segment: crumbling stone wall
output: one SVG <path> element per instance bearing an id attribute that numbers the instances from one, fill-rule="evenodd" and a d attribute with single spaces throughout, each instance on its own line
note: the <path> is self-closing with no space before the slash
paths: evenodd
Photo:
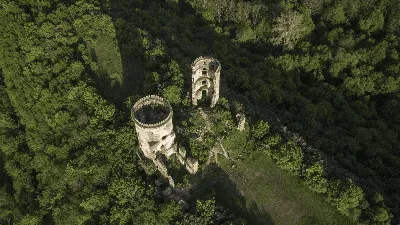
<path id="1" fill-rule="evenodd" d="M 168 157 L 175 152 L 174 148 L 175 140 L 175 133 L 173 129 L 172 117 L 173 113 L 172 108 L 168 102 L 164 99 L 158 96 L 151 95 L 143 98 L 137 101 L 133 107 L 132 113 L 132 117 L 135 123 L 135 127 L 138 135 L 139 143 L 140 148 L 145 156 L 150 159 L 155 160 L 159 153 L 166 155 Z M 154 106 L 159 106 L 164 107 L 168 110 L 168 114 L 165 118 L 161 118 L 165 115 L 160 115 L 160 120 L 155 123 L 147 123 L 141 119 L 140 110 L 144 107 L 149 105 Z M 158 115 L 154 115 L 154 117 Z"/>
<path id="2" fill-rule="evenodd" d="M 205 97 L 209 97 L 211 100 L 211 107 L 214 107 L 217 102 L 219 98 L 220 80 L 220 74 L 221 66 L 218 60 L 211 57 L 203 57 L 203 56 L 196 59 L 192 64 L 192 101 L 193 105 L 197 105 L 197 101 Z"/>
<path id="3" fill-rule="evenodd" d="M 131 117 L 135 124 L 135 128 L 138 136 L 139 144 L 140 149 L 144 156 L 153 161 L 162 175 L 168 179 L 171 186 L 174 186 L 174 182 L 172 178 L 169 174 L 165 165 L 164 158 L 169 158 L 172 154 L 176 154 L 181 163 L 185 165 L 187 170 L 192 174 L 197 172 L 198 168 L 198 161 L 185 156 L 187 151 L 179 148 L 175 141 L 176 135 L 173 128 L 173 124 L 172 120 L 173 112 L 171 105 L 164 98 L 154 95 L 150 95 L 140 99 L 133 105 Z"/>

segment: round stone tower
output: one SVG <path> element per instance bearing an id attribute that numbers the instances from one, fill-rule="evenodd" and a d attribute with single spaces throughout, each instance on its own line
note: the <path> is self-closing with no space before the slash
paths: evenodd
<path id="1" fill-rule="evenodd" d="M 164 98 L 154 95 L 149 95 L 138 100 L 132 108 L 132 118 L 135 124 L 136 131 L 138 135 L 140 149 L 146 157 L 155 161 L 161 154 L 168 157 L 172 154 L 176 152 L 175 137 L 175 133 L 173 129 L 172 117 L 173 113 L 172 108 L 168 102 Z"/>
<path id="2" fill-rule="evenodd" d="M 214 107 L 217 102 L 219 98 L 220 78 L 220 74 L 221 66 L 218 60 L 211 57 L 205 57 L 201 56 L 195 60 L 192 64 L 192 101 L 193 105 L 197 105 L 197 100 L 207 97 L 211 99 L 211 107 Z"/>

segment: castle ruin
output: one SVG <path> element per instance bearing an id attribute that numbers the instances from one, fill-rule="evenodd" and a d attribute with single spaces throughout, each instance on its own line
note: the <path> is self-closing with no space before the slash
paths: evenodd
<path id="1" fill-rule="evenodd" d="M 197 105 L 198 100 L 206 98 L 211 98 L 211 107 L 214 107 L 217 102 L 219 98 L 220 78 L 220 74 L 221 66 L 218 60 L 211 57 L 205 57 L 201 56 L 195 60 L 192 64 L 192 104 Z"/>
<path id="2" fill-rule="evenodd" d="M 158 96 L 150 95 L 138 100 L 133 107 L 132 114 L 132 118 L 134 119 L 135 125 L 139 140 L 139 144 L 145 157 L 152 159 L 155 159 L 159 153 L 169 156 L 174 152 L 173 148 L 174 148 L 175 133 L 173 130 L 172 117 L 173 113 L 172 108 L 166 100 Z"/>
<path id="3" fill-rule="evenodd" d="M 159 172 L 168 179 L 170 186 L 174 187 L 174 181 L 168 173 L 165 163 L 168 158 L 175 154 L 180 162 L 185 166 L 187 171 L 192 174 L 196 173 L 198 169 L 198 161 L 192 158 L 186 156 L 186 150 L 177 144 L 175 140 L 176 136 L 172 122 L 173 112 L 172 108 L 168 101 L 161 97 L 154 95 L 149 95 L 138 100 L 132 108 L 132 113 L 131 117 L 135 124 L 136 131 L 138 136 L 140 150 L 146 158 L 150 159 L 157 167 Z M 221 66 L 218 60 L 211 57 L 198 57 L 192 64 L 192 101 L 193 105 L 197 105 L 199 99 L 211 99 L 211 107 L 215 106 L 219 98 L 220 78 L 220 74 Z"/>
<path id="4" fill-rule="evenodd" d="M 165 163 L 166 159 L 170 157 L 171 155 L 176 154 L 180 162 L 185 165 L 187 170 L 191 173 L 196 173 L 198 168 L 198 161 L 186 157 L 186 151 L 182 148 L 179 149 L 175 141 L 176 134 L 175 134 L 172 121 L 173 111 L 171 105 L 164 98 L 154 95 L 149 95 L 138 100 L 134 105 L 132 109 L 132 119 L 134 122 L 139 141 L 139 146 L 141 151 L 145 157 L 153 161 L 162 175 L 168 179 L 171 186 L 174 186 L 174 182 L 172 178 L 168 173 Z"/>

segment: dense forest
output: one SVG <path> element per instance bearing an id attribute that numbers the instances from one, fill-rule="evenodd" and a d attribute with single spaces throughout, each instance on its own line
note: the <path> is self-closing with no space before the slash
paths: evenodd
<path id="1" fill-rule="evenodd" d="M 0 224 L 244 224 L 245 220 L 225 209 L 212 191 L 195 199 L 190 210 L 182 211 L 177 203 L 161 199 L 154 181 L 158 174 L 138 154 L 137 136 L 130 118 L 130 109 L 136 100 L 148 94 L 157 94 L 166 98 L 174 108 L 175 122 L 188 134 L 195 132 L 199 117 L 185 118 L 186 112 L 192 110 L 188 96 L 190 89 L 190 63 L 200 55 L 211 55 L 221 62 L 221 100 L 212 113 L 214 135 L 199 143 L 189 137 L 181 137 L 193 154 L 201 162 L 207 161 L 205 152 L 217 138 L 223 137 L 233 159 L 260 153 L 274 160 L 277 166 L 303 180 L 305 185 L 325 198 L 334 208 L 354 222 L 365 224 L 400 224 L 400 148 L 398 144 L 400 132 L 400 0 L 257 0 L 253 1 L 239 0 L 67 0 L 0 0 Z M 235 115 L 238 110 L 247 116 L 249 124 L 245 132 L 241 133 L 234 129 Z M 220 214 L 226 214 L 224 221 L 217 218 Z"/>

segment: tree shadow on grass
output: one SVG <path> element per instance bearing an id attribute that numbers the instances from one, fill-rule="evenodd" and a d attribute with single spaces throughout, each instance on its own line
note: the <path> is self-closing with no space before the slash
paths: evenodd
<path id="1" fill-rule="evenodd" d="M 125 101 L 128 96 L 148 94 L 144 88 L 146 73 L 157 71 L 154 67 L 154 62 L 149 62 L 144 56 L 144 52 L 147 51 L 140 40 L 139 30 L 144 31 L 150 35 L 153 40 L 157 39 L 162 41 L 165 47 L 165 58 L 178 62 L 181 71 L 184 75 L 185 84 L 183 88 L 182 97 L 190 90 L 191 84 L 191 72 L 190 65 L 198 56 L 212 56 L 220 60 L 225 74 L 221 78 L 221 94 L 228 93 L 223 89 L 228 87 L 228 83 L 235 83 L 235 77 L 238 75 L 236 66 L 240 67 L 245 59 L 250 53 L 245 50 L 240 48 L 238 44 L 231 41 L 228 36 L 203 19 L 200 15 L 196 15 L 196 11 L 189 4 L 182 0 L 177 2 L 156 0 L 148 1 L 121 0 L 103 4 L 102 9 L 111 16 L 116 30 L 116 36 L 122 60 L 123 74 L 123 82 L 121 87 L 113 88 L 101 87 L 107 92 L 106 95 L 112 95 L 111 99 L 115 105 L 120 106 L 123 99 Z M 156 62 L 156 67 L 162 68 L 164 62 Z M 148 68 L 148 64 L 152 64 L 152 69 Z M 259 62 L 264 59 L 258 58 Z M 103 82 L 107 84 L 111 82 Z"/>
<path id="2" fill-rule="evenodd" d="M 147 71 L 148 62 L 144 56 L 144 51 L 139 35 L 139 29 L 148 32 L 154 38 L 164 41 L 166 55 L 170 59 L 178 62 L 185 81 L 182 94 L 190 91 L 191 75 L 190 65 L 198 56 L 212 56 L 220 60 L 224 70 L 224 75 L 221 79 L 221 95 L 229 92 L 224 90 L 230 84 L 235 83 L 237 68 L 243 64 L 239 57 L 248 57 L 249 53 L 239 47 L 237 43 L 232 42 L 227 35 L 218 32 L 216 28 L 199 16 L 191 6 L 182 0 L 177 2 L 156 0 L 150 1 L 121 0 L 103 4 L 101 9 L 111 16 L 116 30 L 116 36 L 121 56 L 123 71 L 123 84 L 119 87 L 102 87 L 106 95 L 113 96 L 108 98 L 117 107 L 123 105 L 123 100 L 130 96 L 136 95 L 141 96 L 147 94 L 148 90 L 144 90 L 145 78 L 145 73 L 154 71 Z M 222 169 L 215 165 L 209 165 L 207 177 L 200 180 L 192 194 L 194 200 L 208 194 L 215 196 L 217 202 L 229 209 L 238 217 L 246 218 L 249 224 L 274 224 L 269 214 L 252 202 L 247 202 L 237 189 L 236 185 Z M 161 69 L 163 62 L 158 65 Z M 110 83 L 105 80 L 104 84 Z"/>
<path id="3" fill-rule="evenodd" d="M 97 76 L 95 80 L 95 84 L 102 95 L 106 100 L 113 103 L 119 110 L 124 110 L 124 104 L 128 97 L 133 95 L 142 93 L 145 77 L 145 72 L 140 58 L 136 57 L 129 52 L 121 51 L 121 59 L 123 67 L 122 76 L 122 81 L 118 82 L 113 78 L 109 76 L 113 74 L 109 74 L 106 70 L 99 70 L 99 76 Z M 121 33 L 117 32 L 117 39 L 122 43 L 119 46 L 120 49 L 124 43 L 120 37 Z M 95 56 L 95 53 L 91 53 L 92 57 L 95 62 L 99 62 Z"/>
<path id="4" fill-rule="evenodd" d="M 210 164 L 205 168 L 206 172 L 205 176 L 202 179 L 200 173 L 195 181 L 193 190 L 191 192 L 192 200 L 194 201 L 202 196 L 215 197 L 217 202 L 226 208 L 238 218 L 244 218 L 248 224 L 257 225 L 273 225 L 274 223 L 268 212 L 261 208 L 253 201 L 250 202 L 245 199 L 236 185 L 225 171 L 215 164 Z"/>
<path id="5" fill-rule="evenodd" d="M 138 42 L 138 29 L 145 30 L 154 38 L 162 40 L 166 47 L 165 52 L 168 57 L 178 62 L 185 79 L 182 96 L 190 90 L 191 77 L 190 64 L 194 59 L 202 55 L 210 55 L 218 59 L 222 65 L 221 88 L 221 97 L 241 102 L 245 106 L 247 114 L 251 114 L 253 118 L 261 118 L 271 123 L 276 120 L 274 114 L 280 113 L 279 117 L 290 124 L 289 129 L 296 130 L 303 136 L 307 136 L 308 131 L 294 128 L 299 122 L 295 123 L 296 107 L 290 108 L 291 104 L 281 106 L 282 111 L 276 109 L 272 104 L 266 105 L 270 102 L 281 102 L 283 94 L 282 90 L 291 90 L 285 86 L 286 82 L 277 83 L 269 77 L 287 75 L 271 66 L 264 55 L 256 55 L 264 49 L 250 44 L 241 47 L 227 36 L 222 29 L 214 26 L 205 20 L 184 0 L 175 1 L 155 0 L 131 0 L 109 1 L 103 0 L 104 4 L 101 5 L 102 10 L 111 16 L 113 20 L 123 65 L 123 83 L 121 87 L 106 89 L 109 94 L 117 95 L 111 99 L 116 106 L 121 105 L 126 98 L 133 95 L 143 96 L 146 92 L 144 88 L 145 78 L 145 73 L 149 72 L 146 67 L 146 60 L 143 56 L 143 47 L 139 52 L 141 43 Z M 126 118 L 130 117 L 128 112 Z"/>

